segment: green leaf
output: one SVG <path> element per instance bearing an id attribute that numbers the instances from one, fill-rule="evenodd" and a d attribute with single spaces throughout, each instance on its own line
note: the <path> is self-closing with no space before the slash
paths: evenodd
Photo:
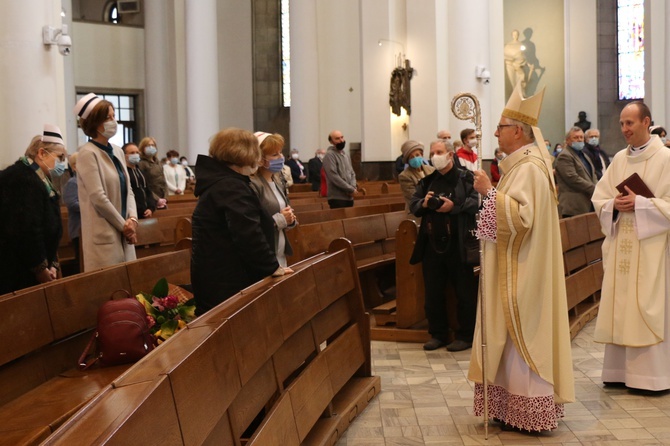
<path id="1" fill-rule="evenodd" d="M 161 336 L 163 339 L 167 339 L 171 336 L 177 331 L 178 326 L 178 322 L 179 321 L 171 320 L 161 324 Z"/>
<path id="2" fill-rule="evenodd" d="M 156 317 L 157 312 L 156 308 L 151 305 L 152 300 L 152 296 L 149 295 L 143 292 L 142 292 L 136 296 L 136 298 L 144 307 L 147 314 Z"/>
<path id="3" fill-rule="evenodd" d="M 166 297 L 168 294 L 169 289 L 167 280 L 165 278 L 161 278 L 156 284 L 153 289 L 152 294 L 157 297 L 162 298 Z"/>
<path id="4" fill-rule="evenodd" d="M 182 320 L 187 323 L 191 321 L 195 318 L 195 305 L 182 305 L 177 308 L 177 309 Z"/>

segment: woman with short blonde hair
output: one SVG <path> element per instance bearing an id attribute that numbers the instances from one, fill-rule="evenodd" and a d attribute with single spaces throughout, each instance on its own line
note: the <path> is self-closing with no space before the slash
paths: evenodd
<path id="1" fill-rule="evenodd" d="M 256 172 L 261 156 L 258 140 L 250 131 L 234 128 L 219 131 L 210 141 L 209 156 L 199 154 L 196 164 L 198 175 L 195 191 L 198 201 L 192 217 L 192 244 L 193 248 L 191 274 L 197 314 L 203 314 L 244 288 L 270 275 L 282 275 L 293 270 L 280 266 L 274 254 L 274 221 L 262 208 L 258 197 L 251 188 L 249 176 Z"/>
<path id="2" fill-rule="evenodd" d="M 163 171 L 163 167 L 157 155 L 157 144 L 155 138 L 151 137 L 145 137 L 140 142 L 138 146 L 140 154 L 140 162 L 138 166 L 143 174 L 154 197 L 157 202 L 157 208 L 161 208 L 165 207 L 166 199 L 168 196 L 168 189 Z"/>

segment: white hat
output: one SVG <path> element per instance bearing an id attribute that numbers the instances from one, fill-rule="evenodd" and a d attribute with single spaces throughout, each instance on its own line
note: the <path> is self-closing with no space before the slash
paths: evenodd
<path id="1" fill-rule="evenodd" d="M 269 136 L 272 134 L 270 134 L 265 132 L 257 131 L 259 132 L 255 132 L 254 134 L 257 138 L 259 142 L 259 147 L 265 139 Z"/>
<path id="2" fill-rule="evenodd" d="M 78 101 L 74 108 L 75 115 L 82 119 L 86 119 L 89 115 L 92 110 L 102 99 L 98 97 L 95 93 L 89 93 Z"/>
<path id="3" fill-rule="evenodd" d="M 503 116 L 509 119 L 516 120 L 531 126 L 536 143 L 544 141 L 544 138 L 538 125 L 539 117 L 542 105 L 545 88 L 533 96 L 526 98 L 523 97 L 520 81 L 513 91 L 502 113 Z M 555 182 L 553 174 L 553 161 L 547 150 L 541 149 L 536 145 L 530 149 L 534 156 L 538 157 L 544 162 L 553 190 L 555 198 L 557 197 L 557 191 L 555 187 Z"/>
<path id="4" fill-rule="evenodd" d="M 65 146 L 65 144 L 60 131 L 59 127 L 49 124 L 44 124 L 44 129 L 43 134 L 41 140 L 45 143 L 53 143 L 60 144 Z"/>

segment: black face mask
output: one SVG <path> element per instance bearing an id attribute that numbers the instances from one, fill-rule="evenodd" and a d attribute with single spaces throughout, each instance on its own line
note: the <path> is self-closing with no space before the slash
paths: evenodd
<path id="1" fill-rule="evenodd" d="M 343 141 L 334 145 L 337 150 L 343 150 L 345 148 L 346 142 L 347 141 Z"/>

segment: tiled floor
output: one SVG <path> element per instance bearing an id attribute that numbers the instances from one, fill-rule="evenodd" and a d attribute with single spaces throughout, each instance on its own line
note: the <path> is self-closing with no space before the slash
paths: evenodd
<path id="1" fill-rule="evenodd" d="M 624 388 L 604 388 L 600 380 L 600 375 L 604 346 L 593 342 L 592 337 L 595 321 L 591 321 L 572 342 L 577 402 L 565 405 L 566 415 L 555 431 L 541 434 L 527 434 L 501 431 L 498 425 L 493 422 L 489 427 L 489 438 L 485 441 L 482 417 L 472 416 L 473 386 L 466 378 L 471 350 L 452 354 L 443 349 L 426 353 L 419 344 L 372 341 L 373 373 L 382 377 L 382 392 L 354 422 L 337 444 L 338 446 L 367 445 L 473 445 L 477 444 L 504 445 L 550 444 L 557 445 L 627 445 L 670 444 L 670 394 L 651 396 L 635 394 Z"/>

